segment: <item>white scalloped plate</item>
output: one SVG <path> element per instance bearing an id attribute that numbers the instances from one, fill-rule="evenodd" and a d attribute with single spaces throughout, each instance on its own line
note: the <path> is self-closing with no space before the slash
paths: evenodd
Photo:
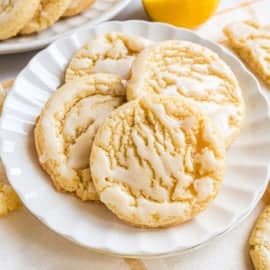
<path id="1" fill-rule="evenodd" d="M 4 41 L 0 41 L 0 55 L 2 54 L 17 53 L 29 51 L 37 49 L 44 47 L 61 36 L 69 34 L 82 27 L 89 26 L 108 20 L 112 18 L 128 5 L 131 0 L 96 0 L 93 6 L 91 6 L 88 10 L 77 16 L 60 20 L 51 27 L 37 34 L 26 36 L 17 37 Z"/>
<path id="2" fill-rule="evenodd" d="M 183 252 L 190 250 L 203 244 L 229 230 L 248 215 L 262 195 L 268 182 L 268 165 L 270 161 L 270 122 L 268 106 L 257 81 L 253 76 L 236 57 L 220 46 L 201 38 L 193 32 L 158 23 L 149 23 L 141 21 L 128 21 L 126 22 L 109 22 L 101 24 L 93 28 L 88 28 L 55 42 L 36 56 L 19 75 L 12 90 L 5 103 L 2 118 L 1 129 L 2 143 L 1 147 L 2 157 L 10 181 L 28 209 L 52 230 L 79 244 L 97 251 L 123 256 L 142 257 L 151 257 Z M 243 90 L 246 102 L 247 112 L 246 121 L 240 136 L 228 152 L 228 168 L 222 189 L 218 197 L 208 209 L 190 222 L 182 225 L 166 229 L 149 230 L 134 228 L 122 223 L 100 204 L 82 202 L 70 195 L 59 193 L 54 190 L 48 177 L 39 167 L 33 144 L 33 129 L 34 123 L 42 107 L 50 95 L 61 83 L 64 71 L 72 54 L 90 38 L 109 31 L 121 31 L 140 35 L 153 40 L 180 39 L 192 41 L 203 45 L 215 51 L 229 64 L 236 75 Z"/>

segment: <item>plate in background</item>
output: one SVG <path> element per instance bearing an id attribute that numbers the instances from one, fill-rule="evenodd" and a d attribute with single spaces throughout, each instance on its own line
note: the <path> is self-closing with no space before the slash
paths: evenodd
<path id="1" fill-rule="evenodd" d="M 58 38 L 64 35 L 70 34 L 76 30 L 83 27 L 93 25 L 110 19 L 117 15 L 118 13 L 128 5 L 131 0 L 96 0 L 96 2 L 86 11 L 76 16 L 62 19 L 47 29 L 37 34 L 27 36 L 27 35 L 12 38 L 4 41 L 0 41 L 0 54 L 7 54 L 24 52 L 39 49 L 47 45 Z"/>

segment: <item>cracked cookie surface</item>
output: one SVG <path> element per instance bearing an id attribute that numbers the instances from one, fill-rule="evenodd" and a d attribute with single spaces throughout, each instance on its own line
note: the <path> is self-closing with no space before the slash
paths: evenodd
<path id="1" fill-rule="evenodd" d="M 225 139 L 226 145 L 228 147 L 238 134 L 244 117 L 244 102 L 240 88 L 236 79 L 230 68 L 225 63 L 217 54 L 208 49 L 197 44 L 185 41 L 171 40 L 173 41 L 165 41 L 146 49 L 138 55 L 132 67 L 131 74 L 131 78 L 127 86 L 127 96 L 128 100 L 132 100 L 146 94 L 153 93 L 157 94 L 181 96 L 198 106 L 212 119 L 219 128 Z"/>
<path id="2" fill-rule="evenodd" d="M 132 64 L 135 59 L 136 55 L 146 47 L 150 45 L 150 41 L 138 36 L 115 32 L 111 32 L 101 36 L 99 36 L 90 41 L 79 50 L 73 57 L 66 71 L 65 80 L 68 81 L 94 73 L 100 72 L 117 74 L 118 75 L 125 79 L 129 77 L 130 69 Z"/>
<path id="3" fill-rule="evenodd" d="M 40 3 L 40 0 L 2 0 L 0 3 L 0 40 L 4 40 L 14 36 L 31 20 L 35 13 Z"/>
<path id="4" fill-rule="evenodd" d="M 267 206 L 258 218 L 252 232 L 249 240 L 250 250 L 249 250 L 252 261 L 256 270 L 266 270 L 270 269 L 270 206 Z"/>
<path id="5" fill-rule="evenodd" d="M 195 109 L 193 105 L 178 97 L 155 95 L 148 95 L 123 105 L 111 113 L 100 127 L 93 143 L 90 161 L 91 172 L 94 184 L 100 196 L 100 200 L 114 213 L 121 219 L 136 226 L 151 227 L 163 227 L 182 223 L 192 218 L 207 207 L 217 194 L 223 179 L 225 164 L 225 151 L 224 142 L 216 127 L 212 123 L 200 110 Z"/>
<path id="6" fill-rule="evenodd" d="M 229 46 L 242 58 L 253 71 L 257 74 L 270 86 L 270 31 L 265 29 L 257 24 L 252 22 L 245 21 L 243 22 L 236 22 L 230 24 L 224 28 L 224 32 L 228 39 Z"/>
<path id="7" fill-rule="evenodd" d="M 49 27 L 55 23 L 64 13 L 69 6 L 71 2 L 71 0 L 41 0 L 39 5 L 32 19 L 21 29 L 20 33 L 23 34 L 29 34 L 38 32 L 43 30 Z M 22 1 L 25 2 L 27 1 Z"/>
<path id="8" fill-rule="evenodd" d="M 72 0 L 71 4 L 65 12 L 63 16 L 64 17 L 74 16 L 79 14 L 89 8 L 90 6 L 94 4 L 95 0 Z"/>
<path id="9" fill-rule="evenodd" d="M 122 104 L 125 100 L 125 90 L 121 82 L 121 78 L 115 75 L 107 74 L 96 74 L 67 83 L 55 92 L 51 97 L 45 106 L 37 122 L 35 129 L 35 142 L 40 164 L 50 176 L 54 184 L 58 190 L 73 192 L 82 200 L 97 200 L 98 196 L 92 183 L 89 167 L 89 157 L 93 140 L 98 128 L 108 114 L 113 110 Z"/>

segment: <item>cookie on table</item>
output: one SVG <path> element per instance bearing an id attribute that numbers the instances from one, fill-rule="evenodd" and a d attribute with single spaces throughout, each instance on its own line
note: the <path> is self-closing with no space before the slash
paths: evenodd
<path id="1" fill-rule="evenodd" d="M 1 15 L 0 24 L 0 40 L 4 40 L 14 36 L 18 34 L 18 33 L 24 26 L 26 24 L 32 19 L 40 3 L 40 0 L 4 0 L 0 2 L 0 17 Z"/>
<path id="2" fill-rule="evenodd" d="M 224 32 L 228 39 L 229 46 L 245 61 L 248 66 L 257 74 L 270 86 L 270 31 L 264 28 L 253 22 L 243 21 L 245 22 L 238 22 L 232 23 L 228 25 L 224 28 Z"/>
<path id="3" fill-rule="evenodd" d="M 249 240 L 250 250 L 249 250 L 252 261 L 254 266 L 256 270 L 266 270 L 270 269 L 270 206 L 267 206 L 258 218 L 252 232 Z"/>
<path id="4" fill-rule="evenodd" d="M 225 139 L 226 146 L 229 146 L 238 134 L 244 117 L 244 102 L 241 91 L 236 78 L 231 70 L 225 62 L 214 52 L 200 45 L 186 41 L 174 40 L 162 42 L 146 49 L 138 55 L 132 67 L 130 80 L 127 86 L 127 96 L 128 100 L 132 100 L 147 94 L 154 94 L 173 95 L 180 96 L 200 107 L 215 123 L 219 128 Z"/>
<path id="5" fill-rule="evenodd" d="M 98 196 L 92 183 L 89 167 L 89 159 L 92 142 L 98 128 L 109 113 L 122 104 L 125 100 L 125 90 L 121 82 L 121 78 L 115 75 L 107 74 L 95 74 L 84 78 L 67 83 L 60 88 L 52 95 L 43 109 L 35 127 L 35 143 L 40 163 L 44 170 L 48 173 L 57 189 L 62 191 L 73 192 L 82 200 L 98 200 Z"/>
<path id="6" fill-rule="evenodd" d="M 94 4 L 95 0 L 72 0 L 71 4 L 70 5 L 63 15 L 63 17 L 68 17 L 77 15 L 88 9 L 90 6 Z"/>
<path id="7" fill-rule="evenodd" d="M 17 209 L 21 206 L 21 202 L 17 195 L 12 188 L 8 184 L 1 182 L 0 183 L 0 217 L 6 216 L 9 213 Z"/>
<path id="8" fill-rule="evenodd" d="M 34 16 L 31 21 L 30 21 L 21 29 L 20 33 L 23 34 L 29 34 L 38 32 L 43 30 L 49 27 L 55 23 L 64 13 L 70 5 L 72 0 L 41 0 L 38 8 L 36 11 Z"/>
<path id="9" fill-rule="evenodd" d="M 225 151 L 224 142 L 218 130 L 211 121 L 202 112 L 182 98 L 178 97 L 157 95 L 148 95 L 125 104 L 113 111 L 100 127 L 94 140 L 90 160 L 91 172 L 94 184 L 102 202 L 115 214 L 121 219 L 135 226 L 148 227 L 165 227 L 186 222 L 208 207 L 218 193 L 224 176 L 225 160 Z"/>
<path id="10" fill-rule="evenodd" d="M 131 66 L 137 54 L 142 51 L 145 47 L 149 46 L 151 42 L 141 37 L 117 32 L 111 32 L 101 36 L 99 36 L 85 44 L 73 57 L 66 71 L 65 80 L 68 81 L 94 73 L 103 72 L 116 74 L 124 78 L 128 78 Z"/>

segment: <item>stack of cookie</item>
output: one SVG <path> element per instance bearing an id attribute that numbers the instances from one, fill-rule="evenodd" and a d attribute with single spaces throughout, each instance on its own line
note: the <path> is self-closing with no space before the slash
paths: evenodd
<path id="1" fill-rule="evenodd" d="M 100 200 L 110 210 L 121 219 L 135 226 L 150 227 L 164 227 L 186 222 L 208 207 L 219 192 L 224 177 L 226 151 L 240 131 L 244 116 L 244 100 L 235 75 L 219 56 L 207 48 L 187 41 L 173 40 L 154 43 L 141 37 L 118 33 L 108 33 L 90 41 L 73 56 L 66 70 L 65 83 L 50 98 L 44 107 L 35 127 L 35 143 L 41 166 L 49 175 L 57 190 L 73 193 L 82 200 Z"/>
<path id="2" fill-rule="evenodd" d="M 0 14 L 1 18 L 0 23 L 0 40 L 4 40 L 15 36 L 19 34 L 30 34 L 39 32 L 49 27 L 59 20 L 60 18 L 73 16 L 79 14 L 84 11 L 88 8 L 93 4 L 95 0 L 24 0 L 4 0 L 0 2 Z"/>

